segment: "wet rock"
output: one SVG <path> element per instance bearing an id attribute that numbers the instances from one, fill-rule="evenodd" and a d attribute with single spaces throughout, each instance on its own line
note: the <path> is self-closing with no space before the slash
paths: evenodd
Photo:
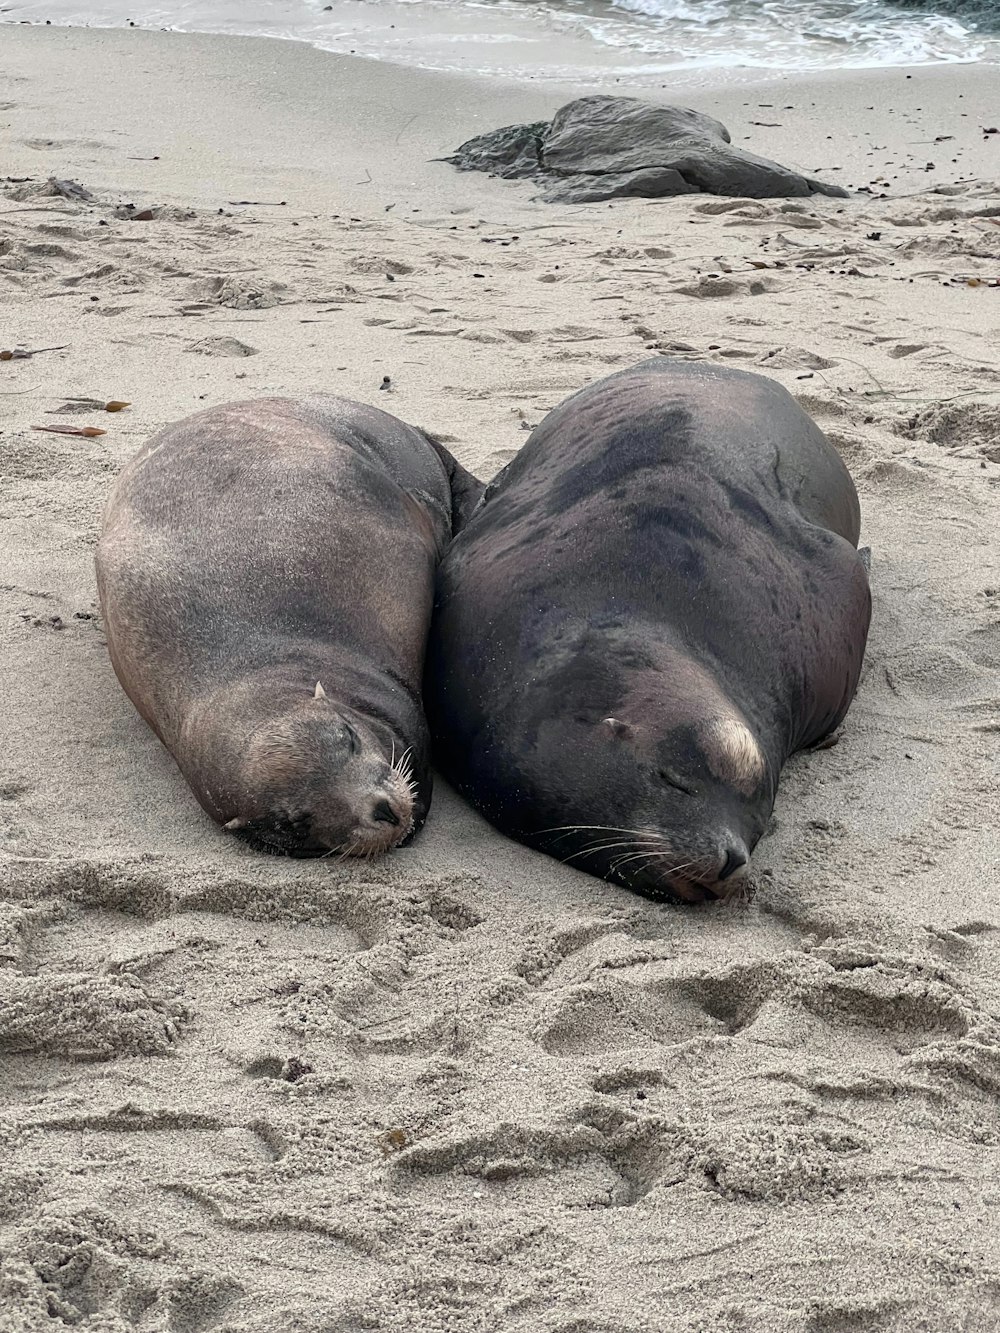
<path id="1" fill-rule="evenodd" d="M 444 160 L 462 170 L 481 170 L 506 178 L 532 179 L 543 187 L 541 198 L 548 202 L 577 203 L 631 196 L 655 198 L 696 192 L 744 198 L 804 197 L 814 193 L 846 198 L 846 191 L 735 147 L 724 124 L 689 108 L 657 105 L 630 98 L 596 95 L 575 100 L 562 107 L 551 122 L 505 127 L 470 139 Z"/>

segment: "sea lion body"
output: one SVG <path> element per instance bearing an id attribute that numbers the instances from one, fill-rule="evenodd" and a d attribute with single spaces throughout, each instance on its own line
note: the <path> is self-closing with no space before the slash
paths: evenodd
<path id="1" fill-rule="evenodd" d="M 652 895 L 699 901 L 732 893 L 771 814 L 782 766 L 793 752 L 827 738 L 845 716 L 859 679 L 871 610 L 866 564 L 857 550 L 861 514 L 852 478 L 821 431 L 780 385 L 759 375 L 658 358 L 586 387 L 549 413 L 482 499 L 440 566 L 424 689 L 439 768 L 502 831 L 574 865 Z"/>
<path id="2" fill-rule="evenodd" d="M 97 554 L 98 589 L 111 660 L 124 691 L 173 756 L 205 811 L 261 849 L 296 855 L 375 854 L 405 840 L 423 824 L 431 798 L 428 734 L 419 693 L 436 568 L 453 530 L 451 471 L 467 476 L 429 437 L 377 409 L 328 394 L 296 399 L 269 398 L 211 408 L 161 430 L 120 473 L 107 502 Z"/>

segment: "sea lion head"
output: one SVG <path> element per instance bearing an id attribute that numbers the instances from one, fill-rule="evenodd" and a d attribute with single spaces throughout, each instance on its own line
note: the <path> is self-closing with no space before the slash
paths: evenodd
<path id="1" fill-rule="evenodd" d="M 336 704 L 317 681 L 312 697 L 286 714 L 268 721 L 252 734 L 241 761 L 234 814 L 224 821 L 226 829 L 263 851 L 299 857 L 330 856 L 375 857 L 405 841 L 414 830 L 416 790 L 409 753 L 386 740 L 385 731 L 356 710 Z"/>
<path id="2" fill-rule="evenodd" d="M 572 662 L 574 682 L 553 680 L 554 689 L 544 691 L 548 716 L 536 718 L 529 762 L 530 806 L 546 816 L 531 829 L 532 841 L 560 860 L 653 897 L 699 902 L 732 897 L 744 891 L 749 857 L 769 818 L 776 788 L 776 776 L 751 723 L 706 669 L 682 652 L 651 651 L 648 645 L 633 646 L 623 660 L 611 643 L 593 657 L 585 651 Z"/>

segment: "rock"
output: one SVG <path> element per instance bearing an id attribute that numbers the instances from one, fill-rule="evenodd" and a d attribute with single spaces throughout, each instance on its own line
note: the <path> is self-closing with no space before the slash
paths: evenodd
<path id="1" fill-rule="evenodd" d="M 474 138 L 461 145 L 454 156 L 440 159 L 454 164 L 462 170 L 479 170 L 510 177 L 530 177 L 541 168 L 540 154 L 543 137 L 550 127 L 548 122 L 536 122 L 531 124 L 507 126 Z"/>
<path id="2" fill-rule="evenodd" d="M 580 203 L 629 196 L 654 197 L 701 193 L 743 198 L 803 197 L 815 193 L 846 198 L 846 190 L 808 177 L 732 145 L 728 131 L 719 121 L 688 108 L 657 105 L 631 98 L 598 95 L 580 98 L 562 107 L 550 123 L 509 126 L 472 138 L 443 160 L 462 170 L 483 170 L 502 177 L 532 179 L 544 187 L 541 197 L 547 202 Z"/>

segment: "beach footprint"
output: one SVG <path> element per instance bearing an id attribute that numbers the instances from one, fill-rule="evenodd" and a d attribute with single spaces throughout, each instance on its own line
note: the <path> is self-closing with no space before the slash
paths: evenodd
<path id="1" fill-rule="evenodd" d="M 24 146 L 36 151 L 45 152 L 63 152 L 68 154 L 74 150 L 87 149 L 105 151 L 111 151 L 113 146 L 102 141 L 91 139 L 70 139 L 35 137 L 22 140 Z"/>
<path id="2" fill-rule="evenodd" d="M 171 1052 L 178 1041 L 186 1012 L 182 1005 L 150 995 L 138 979 L 126 974 L 109 976 L 91 973 L 27 976 L 6 969 L 0 972 L 0 1052 L 7 1055 L 36 1054 L 77 1061 L 98 1061 L 133 1055 L 162 1055 Z"/>
<path id="3" fill-rule="evenodd" d="M 734 297 L 763 295 L 781 289 L 782 284 L 771 278 L 757 278 L 746 280 L 723 276 L 708 274 L 700 277 L 693 282 L 686 283 L 673 289 L 678 294 L 700 299 L 721 299 Z"/>
<path id="4" fill-rule="evenodd" d="M 896 423 L 896 432 L 906 438 L 926 440 L 948 450 L 972 451 L 989 462 L 1000 463 L 1000 407 L 994 404 L 970 402 L 963 404 L 934 404 Z"/>

